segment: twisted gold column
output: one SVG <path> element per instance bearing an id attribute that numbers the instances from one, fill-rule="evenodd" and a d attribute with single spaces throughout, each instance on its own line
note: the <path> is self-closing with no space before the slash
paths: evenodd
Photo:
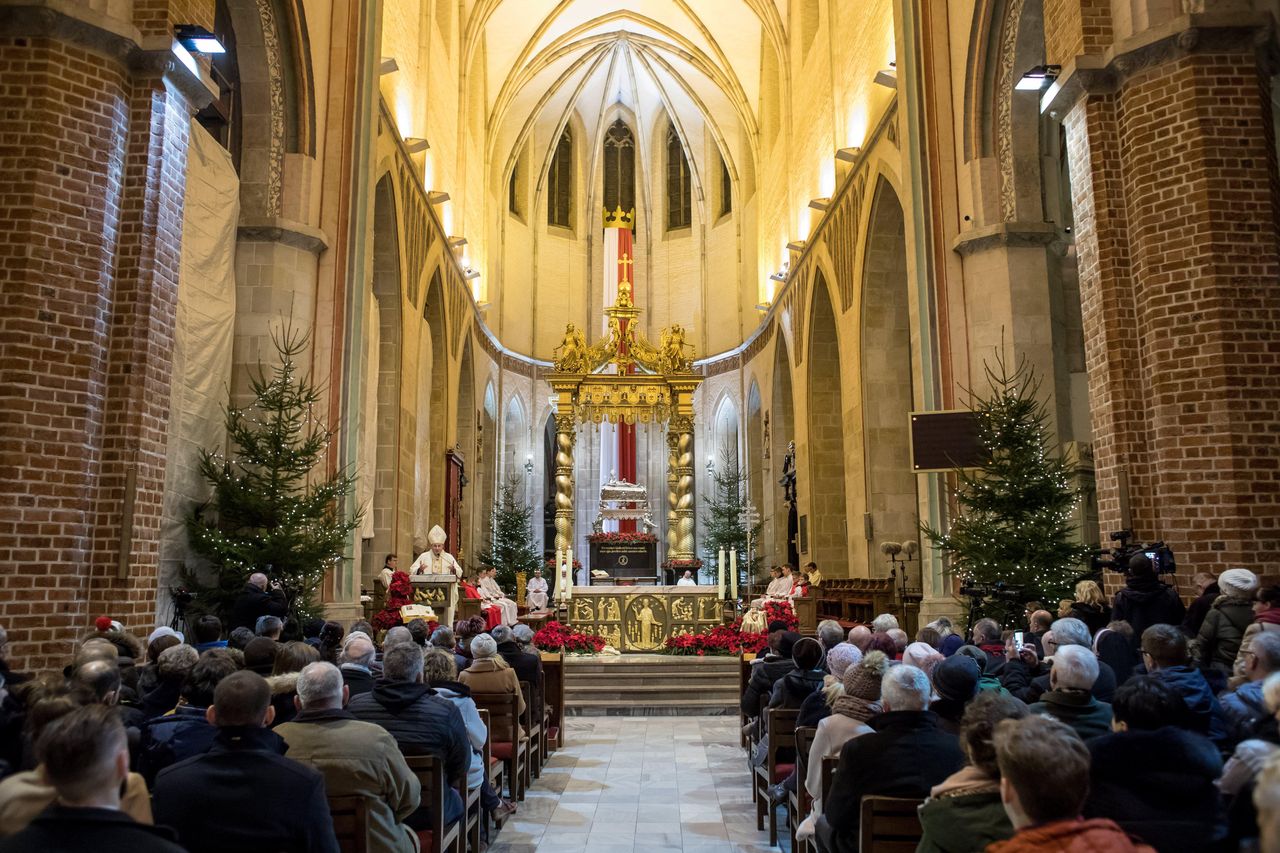
<path id="1" fill-rule="evenodd" d="M 668 455 L 668 461 L 667 484 L 668 488 L 667 527 L 667 546 L 665 560 L 677 559 L 678 543 L 678 520 L 677 509 L 679 500 L 677 491 L 678 477 L 676 471 L 678 464 L 678 448 L 679 436 L 677 432 L 669 426 L 667 435 Z"/>
<path id="2" fill-rule="evenodd" d="M 689 560 L 695 559 L 694 524 L 694 481 L 693 418 L 687 415 L 673 416 L 669 423 L 669 436 L 675 435 L 673 472 L 675 476 L 674 496 L 675 500 L 675 545 L 670 554 L 670 559 Z"/>
<path id="3" fill-rule="evenodd" d="M 574 512 L 573 451 L 576 439 L 575 430 L 575 419 L 572 413 L 560 413 L 556 417 L 555 494 L 555 549 L 561 550 L 570 548 L 573 544 Z"/>

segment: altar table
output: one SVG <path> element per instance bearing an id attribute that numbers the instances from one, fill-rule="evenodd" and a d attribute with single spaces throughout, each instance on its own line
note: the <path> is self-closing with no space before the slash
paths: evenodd
<path id="1" fill-rule="evenodd" d="M 569 605 L 569 624 L 573 628 L 598 634 L 611 646 L 623 652 L 652 652 L 662 649 L 670 636 L 686 633 L 702 633 L 722 623 L 722 604 L 715 586 L 594 586 L 574 587 Z"/>

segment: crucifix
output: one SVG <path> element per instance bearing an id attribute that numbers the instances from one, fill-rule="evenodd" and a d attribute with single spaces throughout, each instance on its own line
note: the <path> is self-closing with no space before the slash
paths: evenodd
<path id="1" fill-rule="evenodd" d="M 623 266 L 622 277 L 624 281 L 629 280 L 630 274 L 630 268 L 634 262 L 629 255 L 624 255 L 617 260 L 617 263 L 621 266 Z"/>

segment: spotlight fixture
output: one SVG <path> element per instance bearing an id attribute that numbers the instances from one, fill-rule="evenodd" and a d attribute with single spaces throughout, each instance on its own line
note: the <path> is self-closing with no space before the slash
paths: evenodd
<path id="1" fill-rule="evenodd" d="M 877 72 L 874 79 L 875 83 L 888 88 L 895 89 L 897 85 L 896 72 L 896 63 L 890 63 L 889 68 L 883 69 Z"/>
<path id="2" fill-rule="evenodd" d="M 464 279 L 469 281 L 480 278 L 481 274 L 480 271 L 468 267 L 464 269 L 463 275 Z"/>
<path id="3" fill-rule="evenodd" d="M 861 153 L 861 147 L 854 146 L 850 147 L 845 147 L 837 149 L 835 156 L 836 160 L 844 162 L 853 163 L 857 161 Z"/>
<path id="4" fill-rule="evenodd" d="M 216 35 L 202 26 L 189 24 L 179 24 L 174 27 L 175 39 L 191 52 L 210 55 L 223 54 L 227 51 Z"/>
<path id="5" fill-rule="evenodd" d="M 772 308 L 772 303 L 768 302 L 763 302 L 755 304 L 755 308 L 760 314 L 765 314 Z"/>
<path id="6" fill-rule="evenodd" d="M 795 240 L 787 243 L 786 247 L 789 251 L 796 252 L 803 252 L 806 244 L 806 240 Z"/>
<path id="7" fill-rule="evenodd" d="M 769 279 L 777 282 L 784 283 L 788 281 L 788 271 L 783 270 L 769 275 Z"/>
<path id="8" fill-rule="evenodd" d="M 708 475 L 714 477 L 716 470 L 714 460 L 712 457 L 708 456 L 706 464 L 706 470 Z"/>
<path id="9" fill-rule="evenodd" d="M 413 154 L 421 152 L 431 148 L 427 139 L 418 137 L 406 137 L 404 141 L 408 153 Z"/>
<path id="10" fill-rule="evenodd" d="M 831 202 L 831 197 L 822 197 L 820 198 L 811 199 L 808 204 L 808 208 L 821 212 L 825 212 L 829 209 Z"/>
<path id="11" fill-rule="evenodd" d="M 1061 73 L 1061 65 L 1040 65 L 1032 68 L 1022 75 L 1016 84 L 1015 89 L 1021 91 L 1039 91 L 1050 85 Z"/>
<path id="12" fill-rule="evenodd" d="M 450 200 L 450 196 L 447 191 L 432 190 L 427 192 L 427 199 L 428 203 L 433 205 L 442 204 Z"/>
<path id="13" fill-rule="evenodd" d="M 384 76 L 399 71 L 398 63 L 395 57 L 385 56 L 380 59 L 379 72 L 380 76 Z"/>
<path id="14" fill-rule="evenodd" d="M 526 461 L 524 465 L 524 469 L 527 475 L 532 475 L 534 471 L 534 466 L 533 459 L 531 455 L 526 457 Z"/>
<path id="15" fill-rule="evenodd" d="M 450 248 L 455 249 L 465 246 L 468 242 L 467 237 L 459 236 L 448 237 L 448 244 Z"/>

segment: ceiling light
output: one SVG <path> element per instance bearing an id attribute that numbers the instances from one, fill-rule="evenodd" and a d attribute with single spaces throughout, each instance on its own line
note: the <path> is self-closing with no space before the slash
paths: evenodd
<path id="1" fill-rule="evenodd" d="M 399 70 L 397 61 L 395 57 L 385 56 L 380 60 L 379 75 L 386 75 L 397 72 Z"/>
<path id="2" fill-rule="evenodd" d="M 450 196 L 447 191 L 432 190 L 427 193 L 428 203 L 433 205 L 442 204 L 450 200 Z"/>
<path id="3" fill-rule="evenodd" d="M 823 197 L 819 198 L 811 199 L 808 204 L 809 208 L 817 211 L 824 212 L 829 209 L 831 202 L 831 197 Z"/>
<path id="4" fill-rule="evenodd" d="M 876 74 L 874 80 L 875 83 L 888 88 L 895 89 L 897 85 L 896 74 L 896 68 L 892 66 L 889 68 L 880 70 Z"/>
<path id="5" fill-rule="evenodd" d="M 406 137 L 404 141 L 408 153 L 413 154 L 421 152 L 430 148 L 428 140 L 424 138 L 416 137 Z"/>
<path id="6" fill-rule="evenodd" d="M 1039 65 L 1028 70 L 1016 83 L 1015 88 L 1020 91 L 1040 91 L 1052 83 L 1059 75 L 1061 71 L 1061 65 Z"/>
<path id="7" fill-rule="evenodd" d="M 836 160 L 851 163 L 856 162 L 861 153 L 860 147 L 854 146 L 852 147 L 845 147 L 837 149 L 835 156 Z"/>
<path id="8" fill-rule="evenodd" d="M 216 35 L 202 26 L 187 24 L 177 24 L 174 29 L 176 39 L 191 52 L 212 55 L 223 54 L 227 51 Z"/>

